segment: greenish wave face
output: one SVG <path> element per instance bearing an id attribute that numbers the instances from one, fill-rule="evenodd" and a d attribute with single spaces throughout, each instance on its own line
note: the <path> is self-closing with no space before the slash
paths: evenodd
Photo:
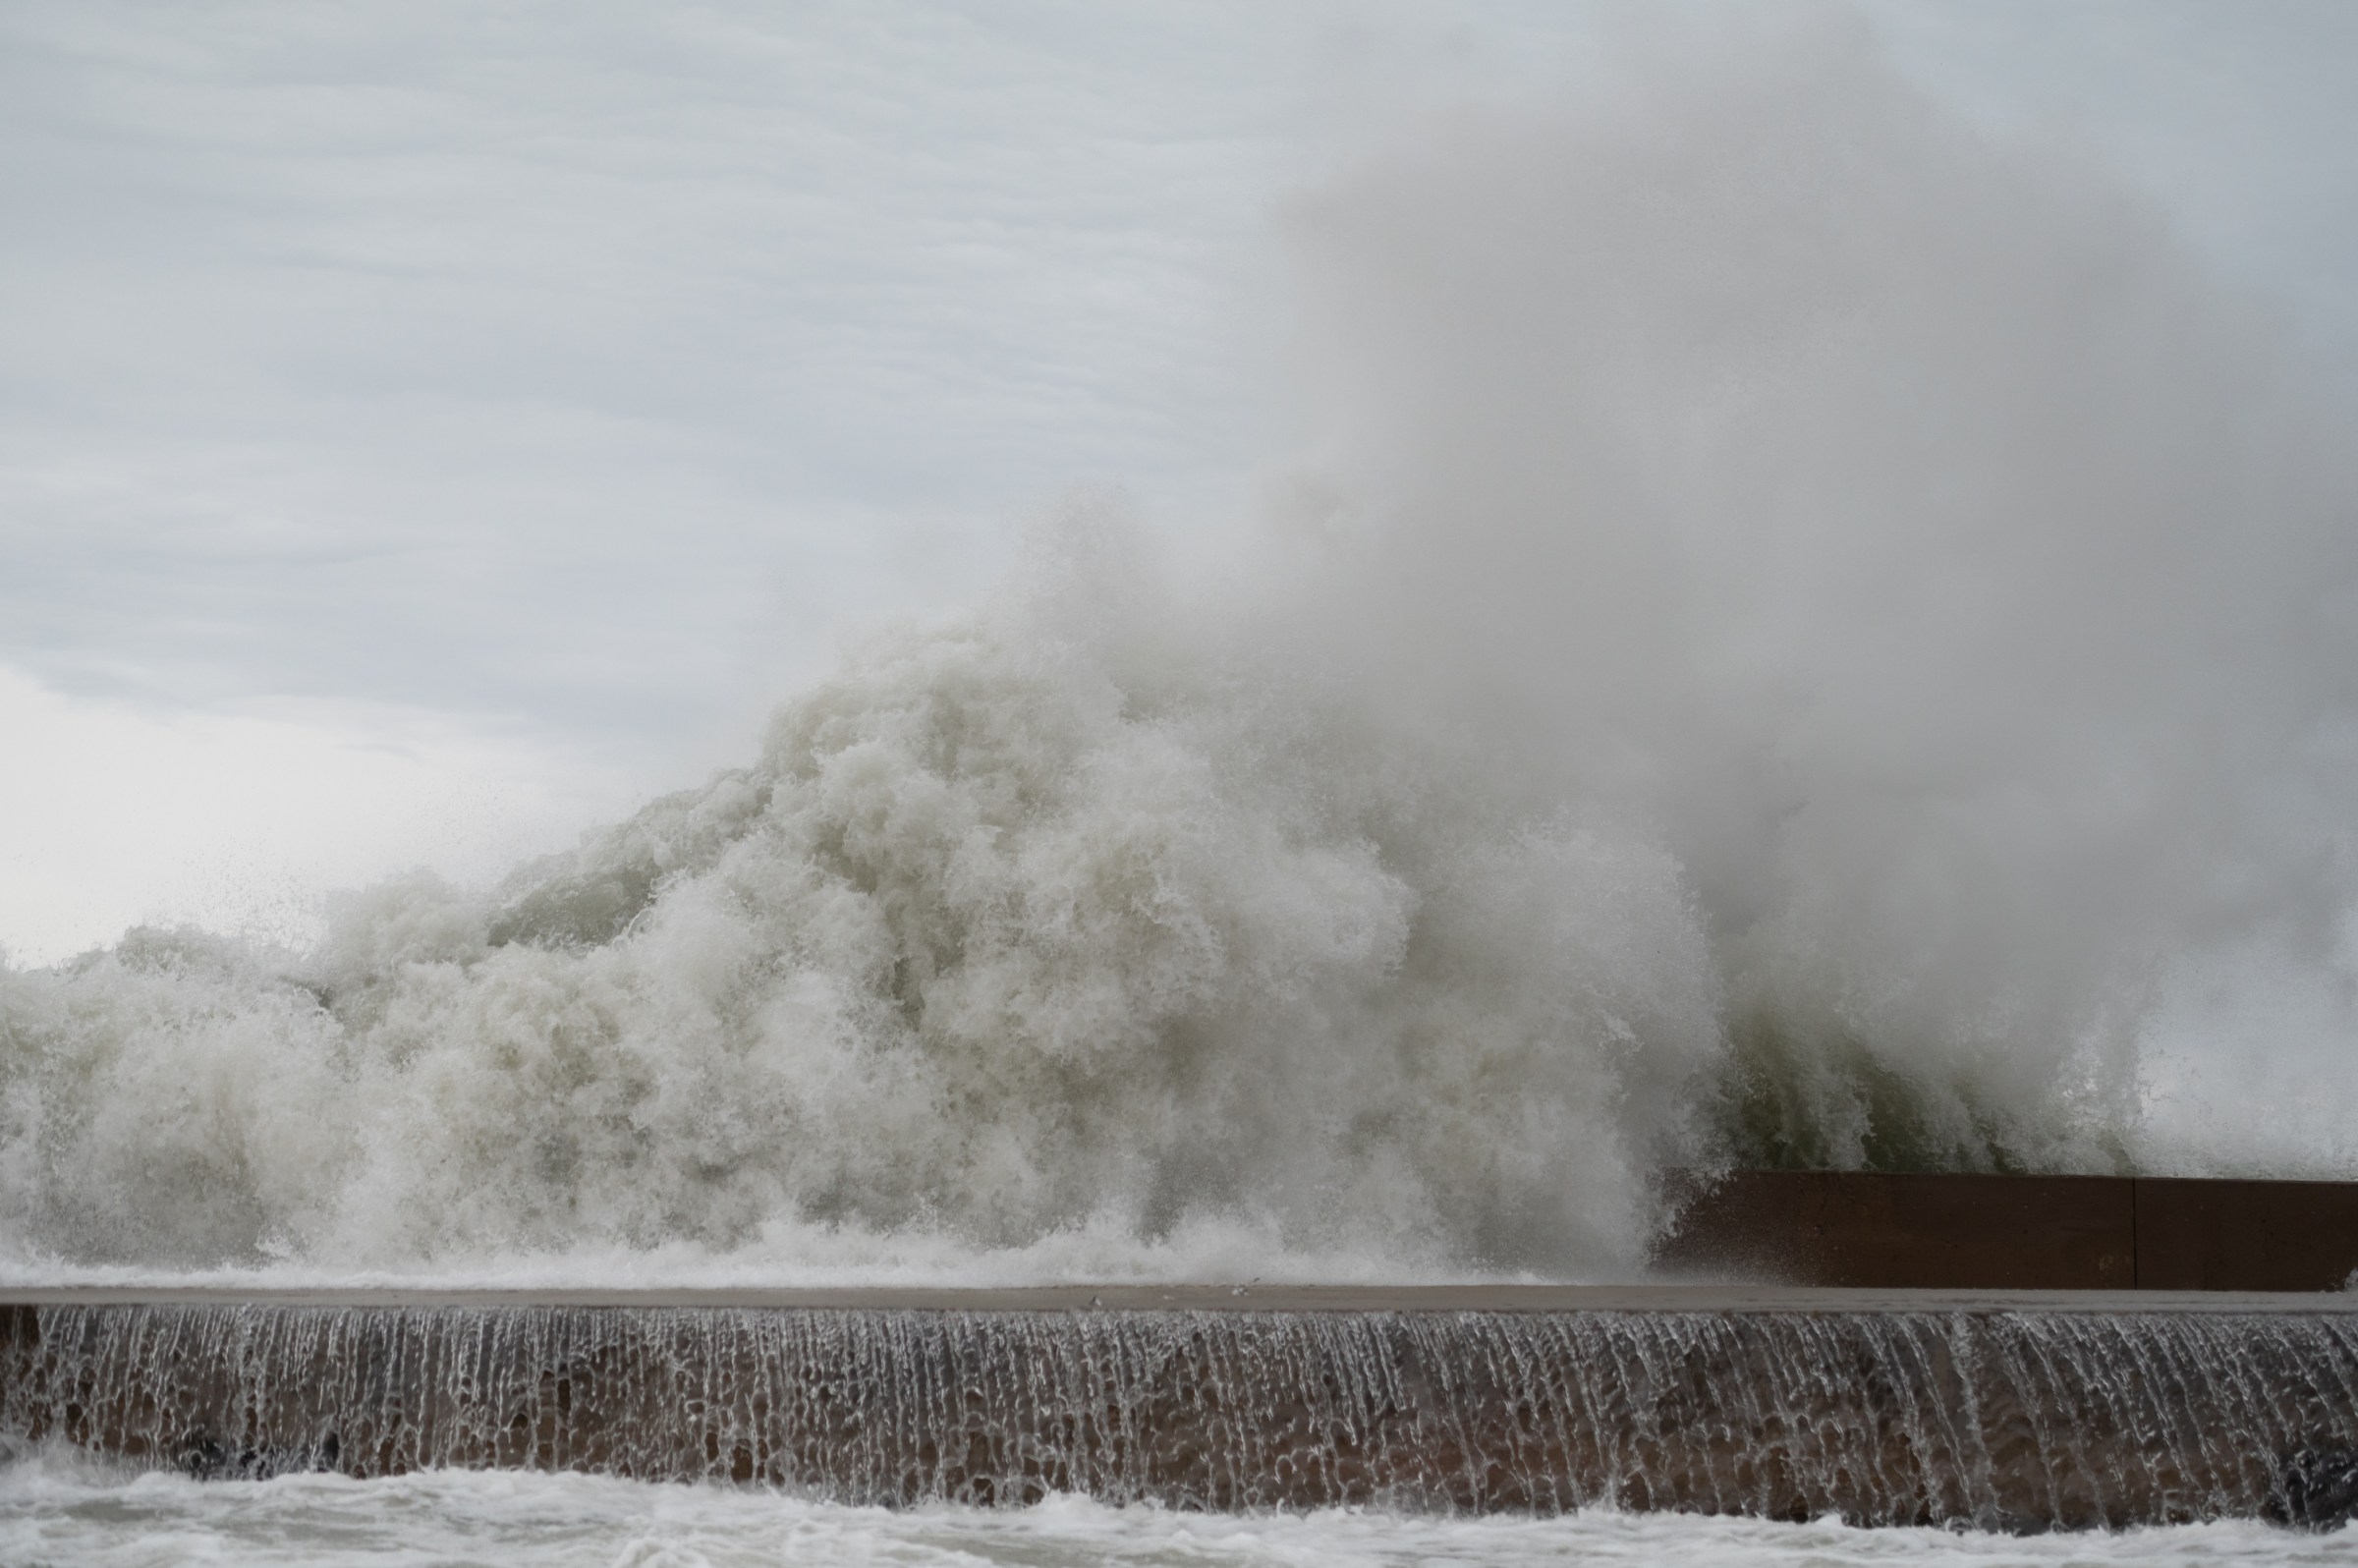
<path id="1" fill-rule="evenodd" d="M 2027 1106 L 2007 1102 L 1964 1073 L 1929 1074 L 1834 1026 L 1807 1033 L 1759 1016 L 1738 1021 L 1729 1032 L 1730 1053 L 1717 1081 L 1712 1115 L 1712 1137 L 1723 1157 L 1737 1169 L 1854 1170 L 1905 1173 L 1947 1172 L 2134 1174 L 2125 1139 L 2131 1131 L 2071 1085 L 2058 1085 L 2052 1100 Z"/>

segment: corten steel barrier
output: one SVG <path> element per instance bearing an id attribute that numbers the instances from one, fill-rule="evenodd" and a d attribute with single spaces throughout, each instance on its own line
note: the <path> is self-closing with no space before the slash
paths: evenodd
<path id="1" fill-rule="evenodd" d="M 1835 1287 L 2312 1292 L 2341 1290 L 2358 1270 L 2358 1183 L 2012 1175 L 1740 1171 L 1699 1188 L 1654 1259 L 1667 1272 Z"/>

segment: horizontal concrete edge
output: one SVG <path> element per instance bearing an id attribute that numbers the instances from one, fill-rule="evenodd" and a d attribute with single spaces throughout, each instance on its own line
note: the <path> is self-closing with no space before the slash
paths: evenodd
<path id="1" fill-rule="evenodd" d="M 1225 1285 L 1069 1285 L 993 1288 L 734 1288 L 713 1290 L 290 1288 L 71 1286 L 0 1286 L 0 1310 L 15 1307 L 163 1306 L 237 1306 L 321 1308 L 908 1311 L 1035 1313 L 1153 1312 L 1571 1314 L 1576 1313 L 1809 1313 L 2358 1314 L 2358 1292 L 2308 1293 L 2039 1290 L 1858 1289 L 1708 1284 Z"/>

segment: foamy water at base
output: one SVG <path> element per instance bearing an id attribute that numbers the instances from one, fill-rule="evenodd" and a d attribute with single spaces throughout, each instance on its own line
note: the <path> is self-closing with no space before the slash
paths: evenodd
<path id="1" fill-rule="evenodd" d="M 1855 1530 L 1833 1521 L 1797 1525 L 1725 1518 L 1595 1511 L 1549 1519 L 1419 1517 L 1358 1510 L 1241 1517 L 1110 1507 L 1068 1496 L 1021 1511 L 934 1507 L 899 1511 L 826 1504 L 762 1489 L 646 1484 L 572 1475 L 445 1471 L 365 1482 L 321 1474 L 255 1482 L 198 1482 L 172 1475 L 123 1473 L 72 1455 L 42 1454 L 0 1470 L 0 1561 L 13 1565 L 405 1564 L 637 1568 L 822 1563 L 1087 1565 L 1544 1563 L 1768 1565 L 1952 1564 L 2358 1563 L 2358 1531 L 2310 1536 L 2244 1521 L 2127 1532 L 2022 1538 L 1915 1529 Z"/>

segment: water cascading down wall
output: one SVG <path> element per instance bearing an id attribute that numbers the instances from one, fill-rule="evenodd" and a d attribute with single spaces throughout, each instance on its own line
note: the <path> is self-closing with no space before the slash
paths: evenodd
<path id="1" fill-rule="evenodd" d="M 1415 1509 L 1552 1512 L 1592 1505 L 2037 1530 L 2255 1515 L 2325 1524 L 2347 1512 L 2358 1434 L 2358 1318 L 2332 1298 L 1893 1295 L 1699 1288 L 1531 1288 L 1259 1292 L 1149 1289 L 718 1303 L 141 1299 L 26 1292 L 0 1312 L 0 1424 L 20 1441 L 63 1440 L 145 1464 L 226 1476 L 326 1468 L 365 1478 L 438 1466 L 583 1470 L 649 1480 L 763 1483 L 844 1502 L 1022 1504 L 1053 1491 L 1231 1511 L 1364 1503 Z"/>

